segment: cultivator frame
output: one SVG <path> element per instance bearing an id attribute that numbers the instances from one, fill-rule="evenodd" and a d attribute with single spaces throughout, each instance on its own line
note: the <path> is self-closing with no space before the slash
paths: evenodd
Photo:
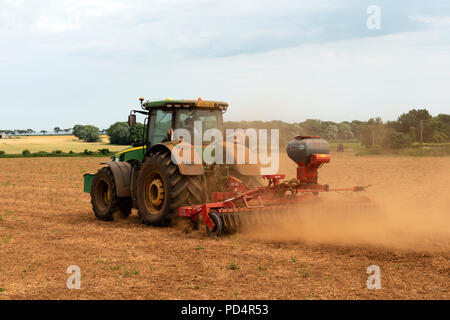
<path id="1" fill-rule="evenodd" d="M 271 211 L 283 211 L 299 205 L 309 199 L 314 200 L 319 193 L 326 192 L 358 192 L 366 190 L 370 186 L 355 186 L 348 188 L 338 188 L 332 189 L 327 185 L 323 185 L 308 182 L 304 179 L 295 179 L 283 181 L 285 174 L 278 174 L 274 175 L 265 175 L 261 176 L 268 182 L 266 186 L 248 189 L 242 181 L 232 176 L 228 176 L 228 192 L 212 192 L 212 202 L 191 206 L 183 206 L 178 209 L 178 216 L 190 219 L 196 228 L 199 224 L 199 217 L 201 216 L 206 226 L 207 233 L 212 236 L 219 237 L 225 232 L 235 232 L 239 230 L 243 224 L 243 220 L 252 220 L 252 214 L 257 212 L 256 219 L 264 219 L 265 215 L 260 213 Z M 315 165 L 311 166 L 307 166 L 304 172 L 317 178 L 317 170 L 319 166 Z M 311 158 L 320 159 L 329 163 L 330 157 L 321 157 L 317 155 Z M 254 222 L 249 221 L 250 225 Z M 311 170 L 316 171 L 311 173 Z"/>

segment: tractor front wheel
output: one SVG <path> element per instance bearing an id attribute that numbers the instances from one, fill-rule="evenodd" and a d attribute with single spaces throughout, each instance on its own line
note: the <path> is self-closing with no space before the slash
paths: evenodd
<path id="1" fill-rule="evenodd" d="M 111 171 L 108 167 L 105 167 L 100 169 L 94 177 L 91 189 L 91 203 L 96 217 L 100 220 L 107 221 L 111 221 L 114 219 L 113 214 L 119 211 L 122 217 L 127 217 L 131 214 L 132 205 L 131 198 L 121 198 L 117 197 L 116 188 L 114 177 Z"/>

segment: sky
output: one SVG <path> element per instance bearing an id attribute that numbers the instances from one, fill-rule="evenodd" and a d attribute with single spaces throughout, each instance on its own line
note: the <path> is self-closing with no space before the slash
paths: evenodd
<path id="1" fill-rule="evenodd" d="M 280 120 L 299 123 L 309 118 L 334 121 L 363 120 L 379 116 L 386 122 L 413 108 L 426 108 L 434 115 L 450 112 L 450 1 L 386 0 L 374 1 L 248 0 L 147 0 L 0 0 L 0 129 L 36 129 L 69 128 L 76 124 L 92 124 L 104 129 L 116 121 L 126 121 L 130 109 L 139 107 L 139 96 L 148 99 L 183 98 L 194 99 L 199 98 L 226 101 L 230 104 L 225 120 Z M 379 20 L 373 20 L 373 11 L 367 11 L 373 4 L 379 8 Z M 379 29 L 368 28 L 367 20 L 379 22 Z"/>

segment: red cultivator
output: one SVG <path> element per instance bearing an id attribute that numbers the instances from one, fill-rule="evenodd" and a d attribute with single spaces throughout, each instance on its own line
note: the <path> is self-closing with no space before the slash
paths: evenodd
<path id="1" fill-rule="evenodd" d="M 267 185 L 250 189 L 240 180 L 232 176 L 228 177 L 228 192 L 212 192 L 211 197 L 211 202 L 193 206 L 186 206 L 178 208 L 178 215 L 190 219 L 197 227 L 199 222 L 199 216 L 201 216 L 206 226 L 207 233 L 212 236 L 220 237 L 224 231 L 231 232 L 239 231 L 240 227 L 248 222 L 252 225 L 254 218 L 266 217 L 263 212 L 283 211 L 307 203 L 316 201 L 318 193 L 342 191 L 355 192 L 363 191 L 368 187 L 356 186 L 349 188 L 332 189 L 327 185 L 318 184 L 318 169 L 324 164 L 330 162 L 329 147 L 328 143 L 318 137 L 305 137 L 301 136 L 290 142 L 287 149 L 288 156 L 297 163 L 297 178 L 290 180 L 284 180 L 285 174 L 261 176 L 267 181 Z"/>

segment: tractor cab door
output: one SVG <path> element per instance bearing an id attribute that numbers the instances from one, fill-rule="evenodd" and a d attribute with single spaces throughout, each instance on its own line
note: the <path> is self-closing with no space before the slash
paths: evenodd
<path id="1" fill-rule="evenodd" d="M 149 132 L 148 141 L 150 146 L 166 141 L 167 141 L 167 136 L 168 130 L 172 129 L 172 118 L 173 112 L 170 110 L 156 109 L 151 112 L 149 123 Z"/>

